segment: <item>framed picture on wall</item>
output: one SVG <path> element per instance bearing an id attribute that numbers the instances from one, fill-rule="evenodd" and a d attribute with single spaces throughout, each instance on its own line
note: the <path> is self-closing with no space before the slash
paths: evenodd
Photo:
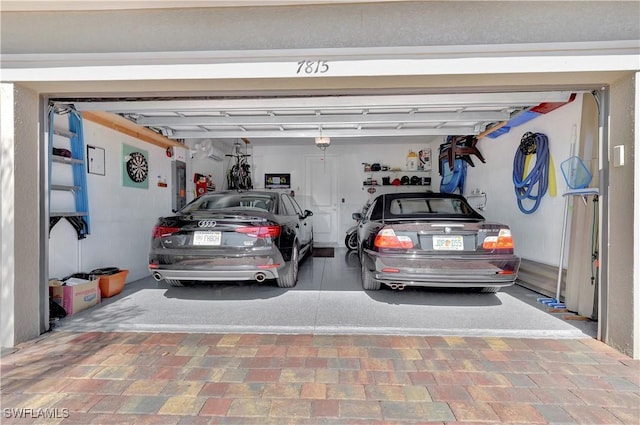
<path id="1" fill-rule="evenodd" d="M 87 172 L 93 174 L 105 176 L 105 151 L 103 148 L 87 145 L 87 151 L 86 155 L 87 159 Z"/>
<path id="2" fill-rule="evenodd" d="M 149 181 L 148 175 L 149 173 L 148 152 L 123 143 L 122 148 L 122 174 L 123 186 L 148 189 Z"/>
<path id="3" fill-rule="evenodd" d="M 289 189 L 291 186 L 291 178 L 289 173 L 266 173 L 265 178 L 264 187 L 268 189 Z"/>

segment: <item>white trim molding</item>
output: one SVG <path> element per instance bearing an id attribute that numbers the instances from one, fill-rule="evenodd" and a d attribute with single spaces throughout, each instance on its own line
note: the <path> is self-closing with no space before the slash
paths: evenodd
<path id="1" fill-rule="evenodd" d="M 302 78 L 388 76 L 495 74 L 622 71 L 637 71 L 640 67 L 640 40 L 623 40 L 602 42 L 544 43 L 499 45 L 432 46 L 422 47 L 266 50 L 189 52 L 147 52 L 72 54 L 0 54 L 1 78 L 4 82 L 60 81 L 128 81 L 151 80 Z"/>

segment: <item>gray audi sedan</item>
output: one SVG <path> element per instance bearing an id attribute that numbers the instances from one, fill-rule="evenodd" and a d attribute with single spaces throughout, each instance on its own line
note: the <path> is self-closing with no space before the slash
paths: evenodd
<path id="1" fill-rule="evenodd" d="M 204 194 L 191 202 L 173 216 L 159 218 L 153 230 L 148 269 L 157 281 L 165 280 L 170 286 L 183 286 L 205 281 L 221 281 L 254 280 L 259 282 L 274 279 L 279 287 L 293 287 L 297 282 L 299 261 L 313 251 L 313 237 L 312 212 L 301 208 L 294 198 L 288 194 L 272 191 L 228 191 Z"/>

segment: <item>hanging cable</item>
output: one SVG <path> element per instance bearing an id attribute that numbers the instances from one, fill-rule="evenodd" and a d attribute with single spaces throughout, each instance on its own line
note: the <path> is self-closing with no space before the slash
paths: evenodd
<path id="1" fill-rule="evenodd" d="M 514 157 L 513 170 L 512 178 L 519 208 L 524 214 L 531 214 L 537 210 L 540 204 L 542 197 L 546 194 L 549 183 L 549 157 L 548 140 L 547 136 L 541 133 L 533 133 L 527 132 L 522 136 L 520 145 Z M 533 153 L 537 157 L 534 165 L 530 172 L 525 176 L 527 161 Z M 529 208 L 525 208 L 522 202 L 526 199 L 533 200 L 534 204 Z"/>

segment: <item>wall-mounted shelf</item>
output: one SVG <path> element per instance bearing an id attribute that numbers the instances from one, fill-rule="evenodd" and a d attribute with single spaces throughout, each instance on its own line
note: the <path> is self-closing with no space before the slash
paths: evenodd
<path id="1" fill-rule="evenodd" d="M 415 187 L 413 188 L 427 187 L 431 187 L 431 185 L 423 185 L 425 184 L 415 185 L 408 184 L 402 185 L 396 185 L 388 184 L 390 185 L 378 184 L 363 184 L 363 187 L 388 187 L 403 188 L 407 187 L 408 188 Z"/>
<path id="2" fill-rule="evenodd" d="M 465 195 L 465 197 L 468 201 L 475 200 L 472 202 L 477 203 L 477 205 L 473 205 L 471 206 L 480 210 L 484 210 L 486 208 L 487 198 L 487 194 L 484 192 L 479 192 L 477 193 L 471 193 L 467 195 Z M 477 201 L 478 198 L 482 199 L 480 200 L 482 201 Z"/>
<path id="3" fill-rule="evenodd" d="M 428 173 L 432 171 L 430 170 L 406 170 L 402 169 L 404 170 L 388 170 L 368 171 L 362 171 L 365 173 Z"/>
<path id="4" fill-rule="evenodd" d="M 431 186 L 431 168 L 425 169 L 413 169 L 393 167 L 386 165 L 389 169 L 372 170 L 368 168 L 372 165 L 368 163 L 362 163 L 365 167 L 361 173 L 366 177 L 362 184 L 363 189 L 368 189 L 369 193 L 375 192 L 375 188 L 390 188 L 394 190 L 404 190 L 401 188 L 410 188 L 410 190 L 430 190 Z M 404 179 L 406 177 L 415 180 L 416 176 L 420 183 L 394 185 L 390 183 L 394 180 Z"/>

